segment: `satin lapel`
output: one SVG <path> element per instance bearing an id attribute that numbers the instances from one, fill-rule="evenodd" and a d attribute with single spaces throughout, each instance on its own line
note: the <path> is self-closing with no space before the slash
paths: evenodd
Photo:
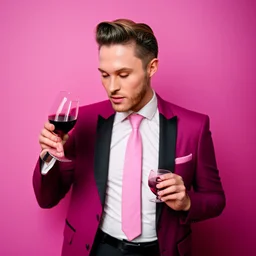
<path id="1" fill-rule="evenodd" d="M 100 197 L 101 202 L 103 207 L 104 205 L 105 198 L 109 164 L 109 158 L 111 142 L 112 131 L 114 119 L 114 115 L 113 113 L 110 117 L 106 118 L 105 118 L 101 116 L 98 117 L 97 130 L 97 134 L 95 152 L 94 172 L 96 183 Z"/>
<path id="2" fill-rule="evenodd" d="M 159 115 L 160 127 L 159 153 L 159 166 L 158 164 L 159 169 L 165 169 L 169 170 L 173 172 L 174 171 L 175 163 L 176 140 L 177 134 L 177 117 L 175 116 L 169 119 L 167 119 L 164 115 L 160 113 Z M 156 226 L 158 224 L 162 210 L 164 204 L 162 203 L 157 203 L 156 206 Z"/>

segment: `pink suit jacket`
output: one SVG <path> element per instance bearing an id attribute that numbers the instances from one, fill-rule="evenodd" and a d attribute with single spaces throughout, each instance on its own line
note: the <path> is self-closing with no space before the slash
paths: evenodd
<path id="1" fill-rule="evenodd" d="M 107 184 L 109 155 L 112 130 L 115 113 L 109 101 L 104 101 L 99 103 L 81 107 L 75 128 L 65 146 L 66 155 L 74 160 L 72 163 L 63 163 L 57 162 L 47 175 L 42 176 L 40 172 L 41 160 L 37 162 L 33 177 L 33 185 L 38 204 L 43 208 L 51 208 L 58 204 L 72 186 L 72 192 L 64 230 L 64 237 L 62 251 L 62 256 L 89 256 L 102 215 Z M 165 101 L 157 95 L 160 124 L 159 153 L 159 168 L 169 169 L 182 177 L 191 200 L 191 209 L 187 212 L 173 210 L 164 204 L 157 204 L 156 215 L 156 227 L 161 255 L 166 256 L 191 255 L 191 223 L 215 217 L 221 214 L 225 206 L 225 197 L 216 163 L 214 149 L 209 126 L 209 120 L 208 116 L 187 110 L 171 103 Z"/>

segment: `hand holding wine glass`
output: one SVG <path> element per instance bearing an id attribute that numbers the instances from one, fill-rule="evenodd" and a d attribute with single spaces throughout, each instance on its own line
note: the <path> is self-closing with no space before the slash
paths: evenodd
<path id="1" fill-rule="evenodd" d="M 154 199 L 150 199 L 151 202 L 161 203 L 162 202 L 159 198 L 157 192 L 158 194 L 158 190 L 156 186 L 160 181 L 160 176 L 167 173 L 172 173 L 168 170 L 162 169 L 159 169 L 155 170 L 151 170 L 148 179 L 148 184 L 150 188 L 150 189 L 156 196 L 156 198 Z"/>
<path id="2" fill-rule="evenodd" d="M 186 191 L 186 188 L 182 177 L 178 175 L 167 170 L 160 169 L 158 170 L 152 170 L 149 175 L 148 182 L 150 188 L 153 193 L 157 195 L 157 199 L 152 199 L 149 201 L 158 202 L 165 202 L 168 206 L 174 210 L 178 211 L 182 210 L 183 211 L 188 211 L 191 206 L 191 202 L 189 197 Z"/>
<path id="3" fill-rule="evenodd" d="M 58 97 L 53 105 L 48 117 L 49 122 L 46 123 L 43 129 L 39 138 L 39 142 L 41 146 L 43 154 L 47 151 L 45 160 L 49 155 L 59 161 L 65 162 L 69 162 L 72 160 L 65 158 L 63 150 L 63 145 L 68 138 L 68 133 L 74 126 L 76 122 L 78 114 L 79 107 L 78 100 L 73 98 L 69 92 L 63 91 L 59 93 Z"/>
<path id="4" fill-rule="evenodd" d="M 62 138 L 55 134 L 54 135 L 55 126 L 48 121 L 44 124 L 44 128 L 41 131 L 40 135 L 39 136 L 39 143 L 41 147 L 41 151 L 40 156 L 45 162 L 49 162 L 52 158 L 49 153 L 48 154 L 49 149 L 55 149 L 58 156 L 61 157 L 64 155 L 64 151 L 63 147 L 67 140 L 68 140 L 69 136 L 68 134 L 65 134 Z"/>

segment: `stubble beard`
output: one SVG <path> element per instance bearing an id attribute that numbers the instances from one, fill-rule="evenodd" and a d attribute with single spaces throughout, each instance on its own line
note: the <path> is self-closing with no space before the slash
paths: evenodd
<path id="1" fill-rule="evenodd" d="M 150 86 L 148 77 L 146 76 L 144 80 L 142 89 L 137 94 L 132 97 L 123 99 L 127 101 L 130 103 L 126 106 L 121 104 L 119 105 L 112 103 L 112 105 L 113 109 L 117 112 L 124 112 L 133 111 L 137 112 L 142 106 L 140 106 L 146 94 L 149 87 Z"/>

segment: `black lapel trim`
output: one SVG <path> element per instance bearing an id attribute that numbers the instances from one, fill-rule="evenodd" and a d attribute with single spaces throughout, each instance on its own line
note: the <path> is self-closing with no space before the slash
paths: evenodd
<path id="1" fill-rule="evenodd" d="M 170 119 L 166 119 L 165 115 L 159 114 L 160 126 L 160 130 L 159 151 L 159 159 L 158 168 L 161 169 L 165 169 L 169 170 L 173 172 L 174 171 L 175 163 L 176 148 L 177 128 L 177 118 L 176 116 Z M 156 203 L 156 227 L 157 225 L 162 211 L 163 203 Z"/>
<path id="2" fill-rule="evenodd" d="M 101 203 L 103 207 L 104 205 L 106 191 L 106 188 L 108 176 L 109 162 L 110 149 L 113 124 L 115 115 L 114 114 L 110 116 L 110 117 L 106 119 L 99 115 L 98 117 L 97 130 L 96 145 L 95 149 L 94 172 L 96 183 L 100 197 Z"/>

